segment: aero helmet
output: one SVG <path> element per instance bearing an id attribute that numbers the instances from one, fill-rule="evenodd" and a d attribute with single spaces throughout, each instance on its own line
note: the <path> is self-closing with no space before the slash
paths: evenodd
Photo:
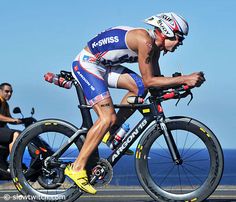
<path id="1" fill-rule="evenodd" d="M 168 12 L 170 13 L 163 13 L 152 16 L 144 20 L 144 22 L 155 27 L 158 27 L 161 31 L 166 37 L 174 37 L 175 32 L 176 33 L 187 36 L 189 28 L 188 24 L 184 18 L 172 12 Z"/>

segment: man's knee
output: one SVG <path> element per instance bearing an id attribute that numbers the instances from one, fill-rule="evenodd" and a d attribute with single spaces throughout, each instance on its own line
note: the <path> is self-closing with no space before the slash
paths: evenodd
<path id="1" fill-rule="evenodd" d="M 133 94 L 137 96 L 144 97 L 147 95 L 148 91 L 148 90 L 144 88 L 144 89 L 137 88 L 139 87 L 137 85 L 133 85 L 132 88 L 128 89 L 130 93 L 131 92 Z"/>
<path id="2" fill-rule="evenodd" d="M 104 116 L 100 117 L 100 118 L 103 123 L 104 126 L 105 124 L 107 128 L 111 127 L 116 121 L 116 114 L 110 114 L 108 115 L 104 114 Z"/>
<path id="3" fill-rule="evenodd" d="M 133 84 L 131 88 L 127 90 L 129 90 L 129 92 L 131 92 L 133 94 L 138 96 L 139 90 L 137 86 L 138 85 Z"/>
<path id="4" fill-rule="evenodd" d="M 132 86 L 132 90 L 131 93 L 132 91 L 135 95 L 140 96 L 144 96 L 146 88 L 145 90 L 145 88 L 141 77 L 135 73 L 130 73 L 129 75 L 131 76 L 134 81 L 134 82 Z"/>

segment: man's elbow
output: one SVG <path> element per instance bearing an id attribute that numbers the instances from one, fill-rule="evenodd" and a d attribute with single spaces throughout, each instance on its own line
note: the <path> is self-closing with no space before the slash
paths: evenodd
<path id="1" fill-rule="evenodd" d="M 153 84 L 152 79 L 144 79 L 143 82 L 145 88 L 148 88 L 153 86 Z"/>

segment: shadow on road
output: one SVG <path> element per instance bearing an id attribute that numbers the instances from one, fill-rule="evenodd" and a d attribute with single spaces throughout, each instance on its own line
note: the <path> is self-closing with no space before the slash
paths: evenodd
<path id="1" fill-rule="evenodd" d="M 207 200 L 205 201 L 207 202 L 236 202 L 236 199 L 209 199 Z"/>
<path id="2" fill-rule="evenodd" d="M 236 199 L 207 199 L 209 200 L 205 200 L 204 202 L 236 202 Z M 146 201 L 149 202 L 156 202 L 153 200 L 149 200 L 151 201 Z M 141 202 L 141 200 L 136 200 L 138 201 L 134 201 L 137 202 Z"/>

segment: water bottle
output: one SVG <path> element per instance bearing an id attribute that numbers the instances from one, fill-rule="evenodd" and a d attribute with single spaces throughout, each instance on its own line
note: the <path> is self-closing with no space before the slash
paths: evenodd
<path id="1" fill-rule="evenodd" d="M 135 96 L 130 96 L 127 98 L 127 102 L 130 104 L 142 104 L 144 101 L 145 100 L 141 97 Z"/>
<path id="2" fill-rule="evenodd" d="M 122 125 L 116 134 L 113 140 L 110 145 L 110 147 L 112 150 L 116 148 L 118 144 L 122 141 L 126 134 L 130 129 L 129 124 L 125 123 L 123 124 Z"/>
<path id="3" fill-rule="evenodd" d="M 49 81 L 47 82 L 51 83 L 53 82 L 53 77 L 54 79 L 55 74 L 48 72 L 48 73 L 44 75 L 44 76 L 45 81 Z"/>
<path id="4" fill-rule="evenodd" d="M 55 83 L 54 84 L 64 88 L 69 89 L 72 87 L 72 81 L 69 81 L 62 77 L 49 72 L 50 73 L 45 74 L 44 76 L 45 80 L 51 83 Z"/>

